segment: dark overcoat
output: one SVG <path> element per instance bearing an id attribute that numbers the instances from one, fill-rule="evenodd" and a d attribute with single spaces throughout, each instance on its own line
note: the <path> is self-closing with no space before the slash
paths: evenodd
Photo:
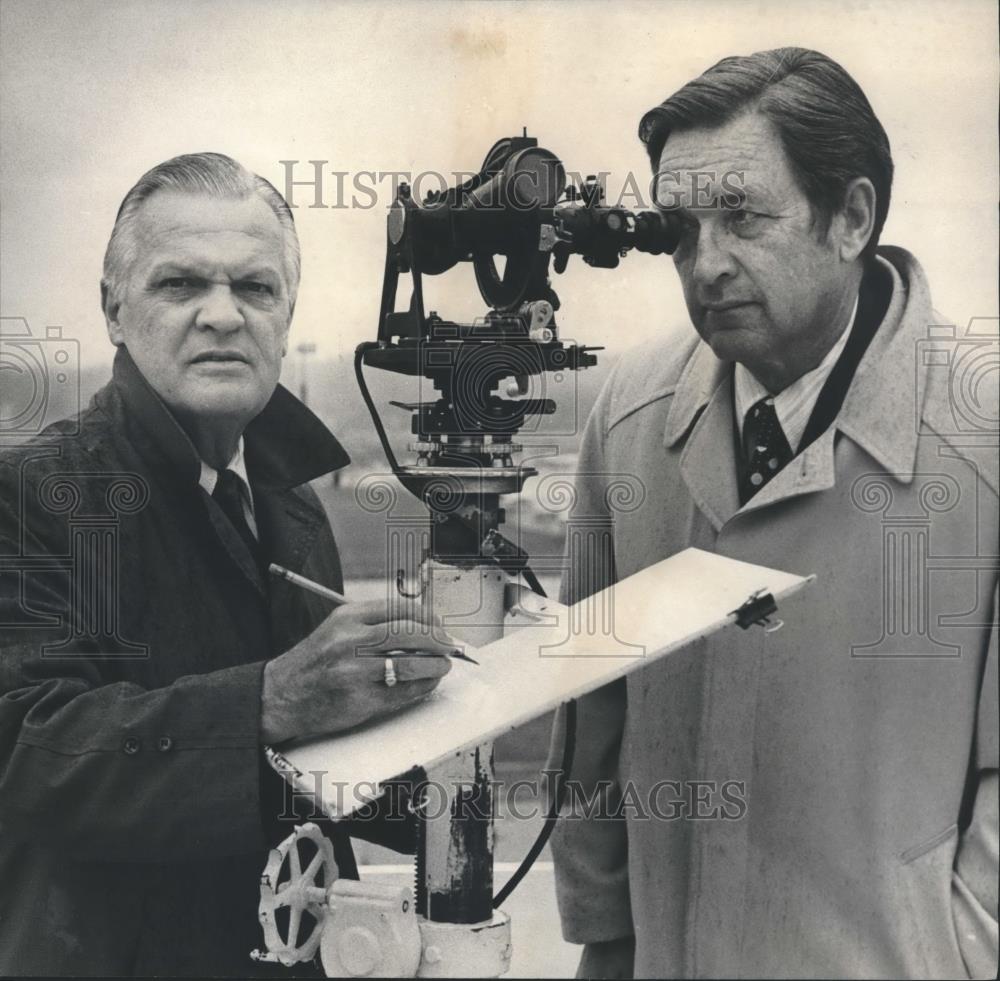
<path id="1" fill-rule="evenodd" d="M 51 426 L 40 437 L 0 458 L 0 974 L 180 975 L 246 975 L 255 971 L 247 953 L 262 942 L 256 918 L 259 875 L 280 830 L 272 824 L 277 778 L 263 765 L 259 736 L 262 672 L 266 661 L 297 643 L 331 612 L 328 602 L 283 582 L 265 582 L 247 548 L 198 481 L 201 467 L 193 446 L 122 347 L 110 382 L 78 418 Z M 309 481 L 347 464 L 348 456 L 323 424 L 281 386 L 245 433 L 245 452 L 264 551 L 273 561 L 341 591 L 341 567 L 329 523 Z"/>

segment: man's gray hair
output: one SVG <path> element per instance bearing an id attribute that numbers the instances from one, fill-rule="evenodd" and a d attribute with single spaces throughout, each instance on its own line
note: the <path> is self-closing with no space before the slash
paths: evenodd
<path id="1" fill-rule="evenodd" d="M 102 286 L 111 296 L 119 296 L 125 284 L 129 266 L 135 257 L 135 217 L 143 203 L 159 189 L 206 195 L 219 198 L 242 199 L 258 194 L 269 206 L 283 228 L 285 266 L 288 281 L 290 306 L 294 306 L 299 282 L 301 265 L 300 249 L 292 213 L 286 201 L 271 183 L 224 154 L 212 152 L 179 155 L 157 165 L 144 174 L 127 193 L 120 206 L 104 257 Z"/>

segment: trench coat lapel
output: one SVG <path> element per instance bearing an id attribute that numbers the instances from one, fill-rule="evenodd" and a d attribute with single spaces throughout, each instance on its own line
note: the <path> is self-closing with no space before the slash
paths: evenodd
<path id="1" fill-rule="evenodd" d="M 930 361 L 925 357 L 932 326 L 940 320 L 934 312 L 928 284 L 921 268 L 907 251 L 893 246 L 882 246 L 879 252 L 886 257 L 878 260 L 892 278 L 892 293 L 890 303 L 882 322 L 858 368 L 836 423 L 838 430 L 855 442 L 878 462 L 884 470 L 902 483 L 911 483 L 921 430 Z M 886 371 L 885 364 L 902 366 L 904 370 Z"/>
<path id="2" fill-rule="evenodd" d="M 668 447 L 678 444 L 686 432 L 691 433 L 682 453 L 679 470 L 693 500 L 718 531 L 739 507 L 738 490 L 734 455 L 736 451 L 732 413 L 732 372 L 729 365 L 719 361 L 703 343 L 697 347 L 680 381 L 666 423 L 665 442 Z"/>
<path id="3" fill-rule="evenodd" d="M 324 513 L 291 491 L 264 485 L 255 494 L 255 501 L 263 543 L 268 560 L 292 571 L 301 571 L 311 548 L 325 521 Z"/>
<path id="4" fill-rule="evenodd" d="M 264 549 L 269 561 L 296 571 L 300 571 L 326 519 L 321 507 L 316 507 L 293 489 L 343 467 L 350 462 L 349 456 L 323 423 L 302 403 L 279 385 L 265 409 L 246 429 L 247 463 L 252 482 Z"/>
<path id="5" fill-rule="evenodd" d="M 215 500 L 201 487 L 202 495 L 211 526 L 223 548 L 240 572 L 262 596 L 265 592 L 265 586 L 261 569 L 248 547 L 229 519 Z M 255 506 L 258 499 L 255 493 Z"/>
<path id="6" fill-rule="evenodd" d="M 836 482 L 834 455 L 835 427 L 830 427 L 801 453 L 792 460 L 743 506 L 737 513 L 745 514 L 800 495 L 822 491 L 833 487 Z"/>

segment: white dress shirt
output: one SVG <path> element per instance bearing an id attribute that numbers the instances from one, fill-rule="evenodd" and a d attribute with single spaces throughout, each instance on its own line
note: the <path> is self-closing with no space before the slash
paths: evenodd
<path id="1" fill-rule="evenodd" d="M 244 515 L 254 536 L 259 539 L 259 535 L 256 523 L 252 493 L 249 483 L 244 456 L 244 441 L 241 435 L 234 455 L 227 465 L 225 469 L 232 470 L 240 479 L 240 486 Z M 199 482 L 209 495 L 213 493 L 218 481 L 218 472 L 202 460 Z"/>
<path id="2" fill-rule="evenodd" d="M 796 452 L 822 388 L 845 347 L 853 326 L 858 306 L 856 297 L 847 327 L 817 367 L 803 375 L 774 397 L 753 375 L 744 365 L 737 363 L 734 370 L 734 385 L 737 419 L 741 439 L 746 415 L 750 408 L 762 399 L 773 397 L 774 406 L 780 424 L 790 447 Z"/>

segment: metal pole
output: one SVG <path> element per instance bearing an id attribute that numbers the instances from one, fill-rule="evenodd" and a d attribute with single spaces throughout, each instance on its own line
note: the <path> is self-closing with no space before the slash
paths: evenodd
<path id="1" fill-rule="evenodd" d="M 313 343 L 305 342 L 297 345 L 296 350 L 300 357 L 300 362 L 299 397 L 302 402 L 308 405 L 307 361 L 308 356 L 316 352 L 316 345 Z"/>

